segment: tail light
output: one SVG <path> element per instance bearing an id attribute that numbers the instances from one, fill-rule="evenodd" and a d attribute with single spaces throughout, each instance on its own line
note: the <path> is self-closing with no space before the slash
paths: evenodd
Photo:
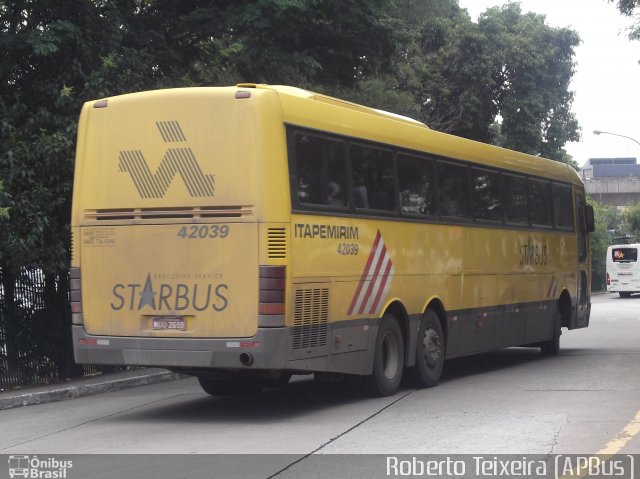
<path id="1" fill-rule="evenodd" d="M 286 266 L 269 266 L 261 265 L 259 268 L 259 302 L 258 306 L 259 322 L 259 326 L 266 327 L 284 327 L 285 302 Z"/>
<path id="2" fill-rule="evenodd" d="M 81 292 L 81 277 L 80 268 L 75 267 L 70 269 L 70 297 L 72 316 L 72 324 L 77 325 L 82 325 L 83 323 Z"/>
<path id="3" fill-rule="evenodd" d="M 606 276 L 606 283 L 609 287 L 611 285 L 611 281 L 609 273 L 607 273 Z"/>

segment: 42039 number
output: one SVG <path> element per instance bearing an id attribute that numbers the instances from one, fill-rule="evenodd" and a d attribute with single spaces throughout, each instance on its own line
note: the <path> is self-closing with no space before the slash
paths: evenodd
<path id="1" fill-rule="evenodd" d="M 359 246 L 358 243 L 339 243 L 337 249 L 337 253 L 340 255 L 358 255 L 359 250 Z"/>
<path id="2" fill-rule="evenodd" d="M 193 225 L 189 226 L 182 226 L 179 230 L 177 236 L 178 236 L 184 239 L 205 239 L 207 238 L 214 239 L 218 238 L 223 239 L 229 235 L 230 229 L 228 225 Z"/>

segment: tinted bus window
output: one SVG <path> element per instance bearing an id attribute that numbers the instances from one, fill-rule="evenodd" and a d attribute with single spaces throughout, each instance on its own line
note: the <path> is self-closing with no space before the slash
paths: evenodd
<path id="1" fill-rule="evenodd" d="M 503 175 L 504 205 L 505 217 L 505 221 L 510 224 L 517 225 L 523 225 L 528 224 L 528 218 L 527 195 L 526 182 L 524 177 L 509 175 Z"/>
<path id="2" fill-rule="evenodd" d="M 294 150 L 297 174 L 297 197 L 299 202 L 305 204 L 344 207 L 347 203 L 346 173 L 345 148 L 343 143 L 323 137 L 299 133 L 294 136 Z"/>
<path id="3" fill-rule="evenodd" d="M 353 200 L 356 208 L 361 208 L 390 211 L 395 211 L 395 182 L 392 155 L 391 151 L 360 145 L 352 145 L 350 149 Z"/>
<path id="4" fill-rule="evenodd" d="M 529 218 L 532 225 L 539 226 L 552 226 L 551 209 L 551 194 L 550 183 L 545 181 L 530 179 L 529 182 L 528 200 L 529 204 Z"/>
<path id="5" fill-rule="evenodd" d="M 573 230 L 574 226 L 573 204 L 571 192 L 571 187 L 568 185 L 553 184 L 553 201 L 554 223 L 557 228 L 562 229 Z"/>
<path id="6" fill-rule="evenodd" d="M 482 220 L 500 222 L 502 219 L 502 207 L 500 181 L 500 175 L 496 172 L 489 171 L 472 168 L 472 188 L 473 200 L 474 218 Z"/>
<path id="7" fill-rule="evenodd" d="M 431 216 L 436 214 L 435 201 L 435 182 L 433 170 L 433 164 L 431 160 L 410 155 L 400 154 L 397 158 L 398 177 L 401 206 L 401 213 L 410 215 Z"/>
<path id="8" fill-rule="evenodd" d="M 439 162 L 437 167 L 438 173 L 439 211 L 441 216 L 466 218 L 470 217 L 469 184 L 467 167 L 449 163 Z"/>
<path id="9" fill-rule="evenodd" d="M 637 262 L 638 254 L 638 248 L 612 248 L 612 259 L 614 263 L 626 263 Z"/>

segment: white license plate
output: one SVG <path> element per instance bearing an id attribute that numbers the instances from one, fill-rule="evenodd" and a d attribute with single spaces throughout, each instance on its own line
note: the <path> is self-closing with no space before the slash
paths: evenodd
<path id="1" fill-rule="evenodd" d="M 184 317 L 180 316 L 168 316 L 164 317 L 152 317 L 153 327 L 154 330 L 185 330 L 185 321 Z"/>

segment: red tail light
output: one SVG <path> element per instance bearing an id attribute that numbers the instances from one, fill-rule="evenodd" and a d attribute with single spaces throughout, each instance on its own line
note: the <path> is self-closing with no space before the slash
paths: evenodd
<path id="1" fill-rule="evenodd" d="M 609 273 L 607 273 L 606 276 L 606 283 L 609 287 L 611 283 L 611 282 Z"/>
<path id="2" fill-rule="evenodd" d="M 285 302 L 286 272 L 286 266 L 267 266 L 263 265 L 259 267 L 259 297 L 258 314 L 261 316 L 271 316 L 271 318 L 260 318 L 261 326 L 284 326 Z"/>

